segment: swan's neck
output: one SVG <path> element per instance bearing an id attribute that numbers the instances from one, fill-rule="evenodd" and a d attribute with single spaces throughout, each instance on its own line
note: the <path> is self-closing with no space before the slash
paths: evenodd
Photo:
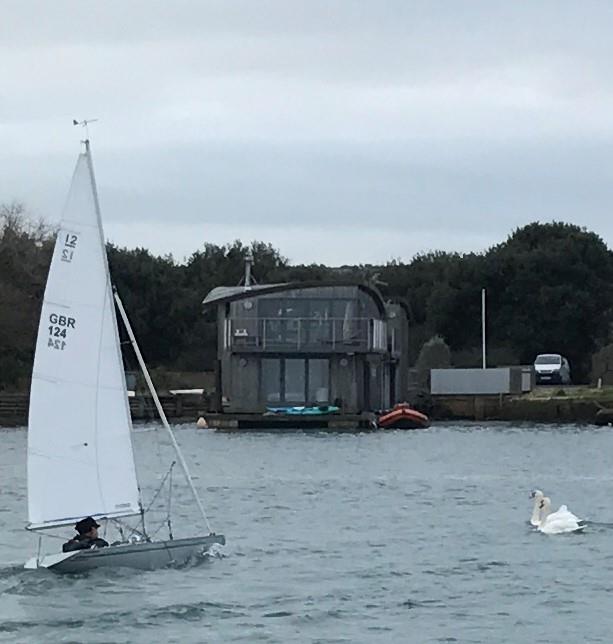
<path id="1" fill-rule="evenodd" d="M 531 525 L 538 525 L 540 522 L 540 517 L 541 513 L 540 506 L 540 499 L 535 497 L 532 514 L 530 521 Z"/>
<path id="2" fill-rule="evenodd" d="M 542 507 L 540 510 L 540 525 L 541 527 L 545 524 L 548 517 L 551 513 L 551 505 L 548 499 L 544 499 Z"/>

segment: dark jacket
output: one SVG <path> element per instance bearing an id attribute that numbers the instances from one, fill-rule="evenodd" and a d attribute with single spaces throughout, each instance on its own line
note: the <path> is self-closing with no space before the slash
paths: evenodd
<path id="1" fill-rule="evenodd" d="M 93 547 L 98 548 L 109 546 L 108 542 L 101 538 L 92 539 L 86 535 L 78 535 L 62 545 L 62 552 L 67 552 L 84 549 L 89 549 Z"/>

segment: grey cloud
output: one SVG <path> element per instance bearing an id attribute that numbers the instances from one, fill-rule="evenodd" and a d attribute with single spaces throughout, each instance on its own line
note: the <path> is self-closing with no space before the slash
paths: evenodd
<path id="1" fill-rule="evenodd" d="M 149 243 L 157 245 L 151 229 L 160 228 L 158 246 L 184 254 L 202 242 L 193 235 L 205 224 L 218 242 L 249 234 L 288 244 L 292 255 L 306 261 L 335 256 L 336 236 L 352 234 L 343 261 L 376 255 L 382 261 L 418 244 L 463 250 L 480 249 L 505 237 L 513 228 L 533 220 L 563 219 L 587 225 L 612 241 L 610 151 L 613 135 L 613 79 L 608 68 L 612 53 L 613 4 L 544 0 L 535 4 L 489 0 L 452 2 L 441 0 L 370 2 L 317 0 L 309 3 L 279 1 L 56 2 L 6 2 L 0 27 L 0 137 L 0 200 L 23 199 L 38 213 L 56 220 L 66 191 L 81 132 L 71 131 L 71 118 L 100 117 L 91 133 L 106 221 L 126 245 L 141 243 L 146 226 Z M 295 242 L 300 235 L 311 240 L 304 248 Z"/>
<path id="2" fill-rule="evenodd" d="M 358 227 L 367 230 L 409 228 L 434 230 L 441 234 L 460 233 L 468 227 L 506 231 L 511 227 L 532 220 L 591 218 L 594 224 L 607 215 L 613 200 L 613 183 L 609 181 L 609 145 L 556 144 L 531 147 L 501 146 L 485 153 L 468 148 L 446 162 L 432 157 L 427 164 L 403 146 L 347 146 L 342 149 L 310 146 L 220 145 L 189 151 L 184 149 L 166 157 L 167 164 L 133 157 L 129 160 L 145 174 L 162 178 L 156 189 L 125 185 L 119 191 L 102 182 L 109 219 L 129 217 L 150 221 L 171 220 L 184 223 L 200 221 L 217 222 L 220 218 L 239 235 L 241 224 L 260 222 L 275 226 Z M 106 179 L 112 178 L 112 169 L 120 160 L 107 159 Z"/>

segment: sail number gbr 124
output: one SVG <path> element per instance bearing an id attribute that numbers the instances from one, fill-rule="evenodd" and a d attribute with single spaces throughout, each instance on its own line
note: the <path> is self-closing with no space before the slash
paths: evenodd
<path id="1" fill-rule="evenodd" d="M 76 322 L 75 318 L 51 313 L 49 317 L 50 326 L 48 327 L 49 333 L 48 343 L 47 346 L 57 350 L 65 350 L 67 334 L 68 329 L 74 329 Z"/>

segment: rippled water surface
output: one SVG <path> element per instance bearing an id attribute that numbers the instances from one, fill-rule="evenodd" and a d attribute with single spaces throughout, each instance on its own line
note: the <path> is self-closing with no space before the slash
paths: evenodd
<path id="1" fill-rule="evenodd" d="M 25 430 L 2 430 L 0 440 L 0 640 L 12 642 L 366 642 L 612 642 L 613 626 L 613 435 L 608 428 L 495 425 L 439 425 L 428 430 L 366 434 L 269 433 L 233 435 L 179 427 L 177 433 L 205 500 L 214 530 L 227 534 L 228 545 L 202 564 L 178 570 L 94 572 L 76 577 L 21 569 L 22 563 L 36 552 L 36 538 L 25 532 Z M 534 486 L 545 490 L 556 507 L 565 502 L 573 512 L 592 521 L 584 535 L 544 536 L 528 527 L 531 505 L 528 493 Z M 158 431 L 139 431 L 134 436 L 144 493 L 150 495 L 172 456 Z M 192 536 L 200 527 L 179 476 L 175 477 L 175 536 Z"/>

